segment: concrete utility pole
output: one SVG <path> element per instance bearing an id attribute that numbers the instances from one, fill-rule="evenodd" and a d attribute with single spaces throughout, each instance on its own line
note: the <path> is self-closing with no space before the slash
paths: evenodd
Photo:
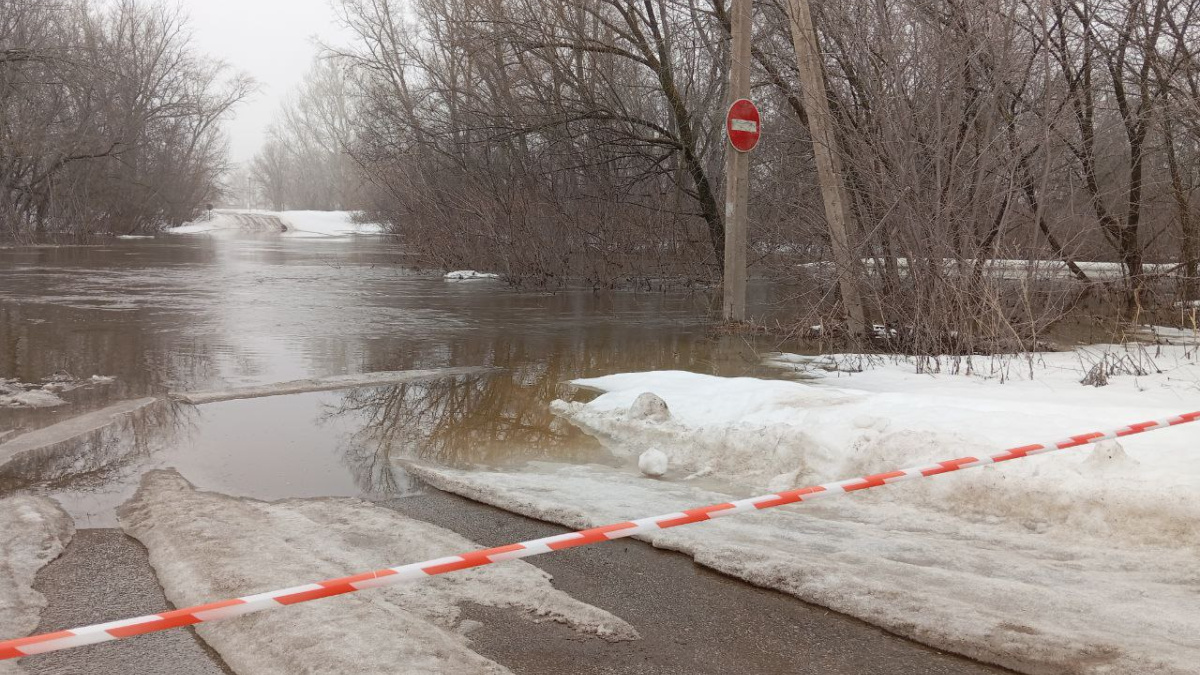
<path id="1" fill-rule="evenodd" d="M 736 150 L 727 138 L 725 158 L 725 232 L 723 288 L 723 314 L 726 321 L 745 321 L 746 307 L 749 155 Z M 731 26 L 730 81 L 727 108 L 739 99 L 750 97 L 750 42 L 752 18 L 752 0 L 731 0 Z"/>
<path id="2" fill-rule="evenodd" d="M 822 65 L 808 0 L 788 0 L 792 37 L 802 84 L 802 100 L 807 114 L 819 179 L 830 235 L 841 297 L 848 315 L 848 329 L 853 337 L 865 335 L 866 325 L 862 302 L 857 283 L 859 263 L 849 243 L 848 226 L 852 219 L 848 209 L 839 151 L 833 131 L 833 122 L 826 96 Z"/>

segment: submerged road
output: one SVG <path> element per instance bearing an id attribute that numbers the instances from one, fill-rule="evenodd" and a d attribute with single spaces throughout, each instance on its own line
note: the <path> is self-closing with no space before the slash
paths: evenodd
<path id="1" fill-rule="evenodd" d="M 624 540 L 604 545 L 572 549 L 529 560 L 554 576 L 554 585 L 578 599 L 614 613 L 632 624 L 644 639 L 618 643 L 583 637 L 555 622 L 534 623 L 514 612 L 481 607 L 464 607 L 464 617 L 484 624 L 470 633 L 473 650 L 519 673 L 772 673 L 869 675 L 1004 673 L 1008 671 L 938 652 L 854 619 L 773 591 L 760 589 L 697 566 L 689 558 L 636 541 Z M 167 605 L 141 543 L 114 529 L 81 529 L 62 557 L 41 571 L 35 586 L 48 600 L 38 633 L 159 611 Z M 19 664 L 31 674 L 161 673 L 165 675 L 215 674 L 232 672 L 188 627 L 121 641 L 23 659 Z M 432 489 L 422 494 L 378 502 L 399 512 L 457 532 L 485 546 L 555 534 L 566 530 Z M 393 672 L 406 673 L 402 663 Z"/>
<path id="2" fill-rule="evenodd" d="M 490 365 L 506 368 L 506 375 L 378 386 L 344 394 L 307 393 L 193 406 L 157 406 L 92 444 L 106 471 L 81 471 L 70 451 L 39 465 L 43 494 L 57 498 L 81 529 L 61 557 L 40 571 L 35 586 L 47 599 L 38 633 L 158 612 L 169 607 L 142 544 L 113 528 L 115 507 L 130 497 L 142 473 L 170 466 L 204 489 L 260 499 L 381 496 L 380 504 L 490 546 L 558 533 L 565 530 L 410 483 L 390 473 L 389 452 L 402 450 L 485 467 L 549 458 L 570 463 L 604 461 L 609 453 L 578 429 L 560 423 L 548 409 L 565 380 L 600 374 L 682 369 L 741 376 L 759 373 L 759 352 L 776 347 L 765 338 L 709 335 L 706 298 L 691 291 L 599 294 L 581 286 L 554 293 L 515 292 L 488 282 L 455 283 L 411 273 L 403 245 L 390 239 L 324 237 L 312 240 L 259 236 L 288 224 L 264 214 L 246 214 L 224 222 L 248 236 L 184 237 L 0 250 L 0 321 L 2 374 L 36 382 L 59 369 L 114 378 L 112 384 L 79 390 L 64 411 L 0 411 L 0 437 L 9 429 L 48 429 L 65 417 L 172 392 L 205 392 L 210 401 L 271 382 L 328 381 L 349 375 Z M 762 673 L 929 674 L 1005 672 L 913 643 L 856 620 L 708 571 L 685 556 L 625 540 L 527 559 L 553 576 L 556 588 L 629 621 L 644 639 L 619 644 L 582 636 L 554 622 L 534 623 L 518 612 L 468 606 L 463 613 L 484 625 L 469 633 L 473 650 L 519 673 Z M 15 663 L 26 673 L 212 675 L 231 671 L 188 627 L 126 640 L 23 659 Z M 751 296 L 756 308 L 776 312 L 792 291 L 763 286 Z M 398 661 L 392 672 L 410 672 Z"/>

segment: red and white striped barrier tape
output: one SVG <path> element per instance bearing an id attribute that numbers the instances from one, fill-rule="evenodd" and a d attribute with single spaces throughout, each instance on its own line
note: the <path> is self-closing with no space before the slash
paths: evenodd
<path id="1" fill-rule="evenodd" d="M 1196 421 L 1200 416 L 1198 411 L 1159 420 L 1139 423 L 1104 432 L 1087 433 L 1048 443 L 1022 446 L 984 457 L 966 457 L 920 466 L 776 493 L 568 533 L 335 579 L 156 614 L 0 642 L 0 660 L 16 658 L 131 637 L 172 628 L 231 618 L 259 611 L 367 589 L 386 586 L 456 571 L 703 521 L 726 516 L 857 491 L 917 478 L 922 478 L 1127 436 Z"/>

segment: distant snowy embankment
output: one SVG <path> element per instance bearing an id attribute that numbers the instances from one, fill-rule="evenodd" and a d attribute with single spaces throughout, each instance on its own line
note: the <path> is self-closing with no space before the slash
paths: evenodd
<path id="1" fill-rule="evenodd" d="M 354 223 L 352 211 L 250 211 L 222 210 L 214 211 L 211 217 L 165 230 L 167 234 L 211 234 L 241 232 L 256 233 L 279 233 L 283 236 L 291 238 L 339 237 L 352 235 L 381 234 L 383 230 L 381 225 L 366 223 Z"/>

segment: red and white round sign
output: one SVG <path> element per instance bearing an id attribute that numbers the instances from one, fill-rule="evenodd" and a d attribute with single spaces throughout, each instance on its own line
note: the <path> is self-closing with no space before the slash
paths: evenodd
<path id="1" fill-rule="evenodd" d="M 759 111 L 753 102 L 747 99 L 738 99 L 732 103 L 728 112 L 726 122 L 726 128 L 728 137 L 732 146 L 740 152 L 748 152 L 756 146 L 760 137 L 761 128 Z"/>

